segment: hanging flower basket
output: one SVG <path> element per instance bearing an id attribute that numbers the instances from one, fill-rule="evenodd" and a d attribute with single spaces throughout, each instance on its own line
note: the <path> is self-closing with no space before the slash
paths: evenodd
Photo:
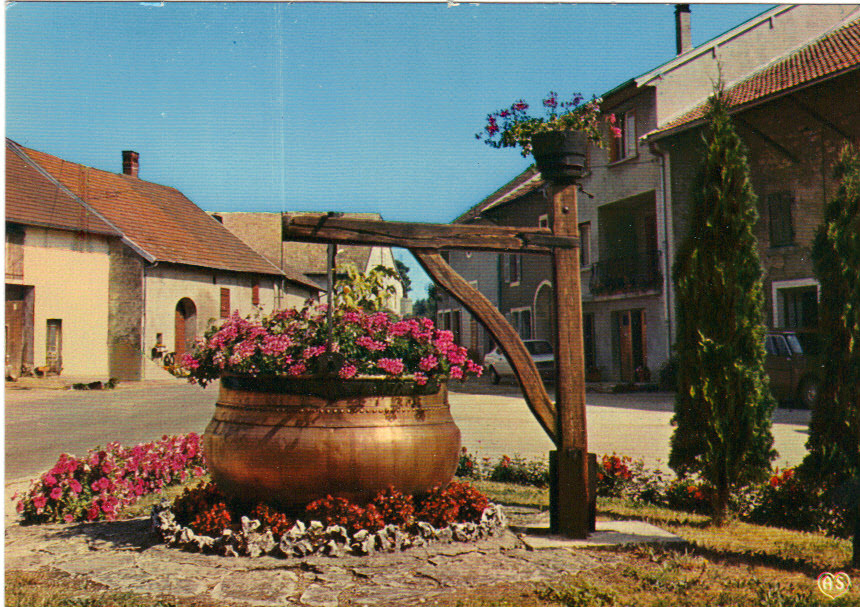
<path id="1" fill-rule="evenodd" d="M 583 131 L 550 131 L 535 133 L 532 137 L 532 151 L 536 164 L 544 179 L 553 181 L 562 182 L 578 179 L 584 174 L 586 165 L 587 137 Z"/>

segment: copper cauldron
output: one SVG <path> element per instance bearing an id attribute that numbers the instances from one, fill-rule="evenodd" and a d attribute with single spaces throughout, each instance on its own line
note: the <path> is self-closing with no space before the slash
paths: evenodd
<path id="1" fill-rule="evenodd" d="M 421 494 L 435 486 L 446 486 L 457 468 L 461 434 L 450 413 L 445 384 L 420 386 L 410 381 L 367 378 L 351 379 L 224 376 L 221 380 L 220 392 L 213 417 L 203 436 L 204 451 L 212 478 L 225 493 L 246 502 L 263 501 L 287 507 L 300 506 L 328 495 L 345 497 L 360 504 L 370 500 L 379 491 L 391 485 L 405 494 Z"/>

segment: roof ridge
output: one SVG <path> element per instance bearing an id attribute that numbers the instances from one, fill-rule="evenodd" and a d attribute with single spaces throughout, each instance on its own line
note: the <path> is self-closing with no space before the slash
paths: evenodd
<path id="1" fill-rule="evenodd" d="M 479 210 L 482 211 L 493 205 L 504 197 L 509 195 L 518 189 L 524 186 L 535 177 L 540 178 L 540 174 L 533 164 L 532 164 L 503 185 L 455 218 L 451 223 L 457 223 L 467 219 L 471 219 L 470 215 L 477 215 L 480 213 L 472 213 Z M 531 176 L 524 178 L 528 172 L 532 172 Z"/>
<path id="2" fill-rule="evenodd" d="M 114 223 L 73 192 L 25 152 L 25 148 L 8 137 L 6 139 L 7 147 L 12 149 L 22 160 L 33 168 L 52 183 L 61 191 L 117 232 L 117 233 L 126 244 L 145 259 L 151 263 L 157 259 L 131 239 Z M 54 156 L 58 160 L 65 162 L 64 159 Z"/>

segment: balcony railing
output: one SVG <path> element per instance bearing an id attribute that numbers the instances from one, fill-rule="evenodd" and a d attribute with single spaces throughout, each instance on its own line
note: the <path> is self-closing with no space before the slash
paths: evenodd
<path id="1" fill-rule="evenodd" d="M 661 256 L 659 250 L 652 250 L 636 256 L 613 258 L 593 263 L 591 276 L 589 285 L 591 293 L 595 295 L 604 295 L 652 290 L 661 288 L 663 279 L 660 262 Z"/>

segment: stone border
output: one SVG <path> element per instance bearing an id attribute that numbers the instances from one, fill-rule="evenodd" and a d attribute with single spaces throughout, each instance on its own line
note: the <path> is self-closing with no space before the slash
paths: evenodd
<path id="1" fill-rule="evenodd" d="M 502 535 L 507 528 L 507 520 L 501 507 L 491 503 L 483 512 L 479 523 L 453 523 L 439 530 L 426 522 L 417 522 L 405 529 L 391 524 L 376 532 L 360 530 L 351 536 L 344 527 L 336 525 L 325 527 L 320 521 L 312 521 L 306 525 L 300 520 L 276 542 L 270 530 L 260 531 L 260 521 L 242 516 L 240 531 L 225 530 L 218 538 L 197 534 L 191 529 L 177 523 L 168 500 L 163 500 L 153 507 L 151 514 L 152 529 L 168 546 L 194 552 L 214 553 L 225 556 L 272 556 L 284 558 L 300 558 L 313 555 L 336 557 L 351 555 L 370 555 L 376 552 L 389 553 L 402 551 L 412 547 L 423 547 L 433 543 L 470 542 Z"/>

